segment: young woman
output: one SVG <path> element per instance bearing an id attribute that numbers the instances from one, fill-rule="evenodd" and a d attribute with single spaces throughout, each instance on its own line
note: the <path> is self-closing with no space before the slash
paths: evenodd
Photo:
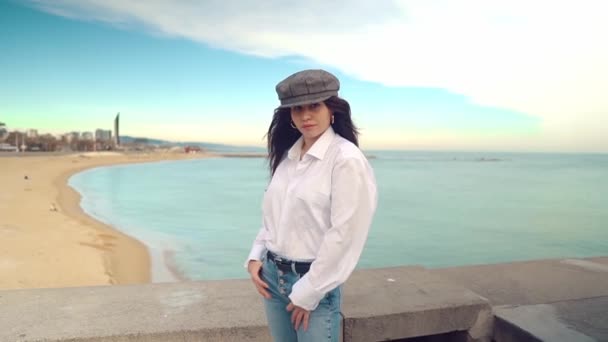
<path id="1" fill-rule="evenodd" d="M 263 198 L 263 224 L 253 244 L 247 263 L 247 267 L 256 288 L 264 298 L 266 314 L 272 337 L 276 342 L 305 341 L 338 341 L 340 336 L 340 323 L 341 287 L 355 268 L 364 246 L 376 207 L 377 195 L 374 175 L 369 163 L 358 147 L 357 129 L 353 123 L 348 102 L 338 97 L 339 81 L 335 76 L 324 70 L 304 70 L 288 77 L 275 87 L 282 105 L 276 109 L 267 134 L 271 180 Z"/>

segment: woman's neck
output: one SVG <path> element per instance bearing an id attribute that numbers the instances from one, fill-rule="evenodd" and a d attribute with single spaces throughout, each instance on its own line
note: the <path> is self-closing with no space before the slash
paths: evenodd
<path id="1" fill-rule="evenodd" d="M 307 139 L 305 138 L 303 139 L 302 148 L 301 146 L 300 161 L 302 158 L 310 148 L 318 139 L 318 137 L 316 138 Z"/>

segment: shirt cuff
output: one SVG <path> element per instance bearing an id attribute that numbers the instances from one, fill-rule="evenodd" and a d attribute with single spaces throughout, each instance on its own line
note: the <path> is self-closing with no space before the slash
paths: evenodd
<path id="1" fill-rule="evenodd" d="M 247 270 L 250 259 L 251 260 L 261 260 L 263 256 L 266 249 L 264 245 L 259 245 L 255 244 L 252 248 L 250 253 L 249 256 L 245 262 L 244 266 Z"/>
<path id="2" fill-rule="evenodd" d="M 288 296 L 293 304 L 309 311 L 315 310 L 319 303 L 325 295 L 325 293 L 322 293 L 316 290 L 310 282 L 307 276 L 304 276 L 298 281 L 293 285 L 291 294 Z"/>

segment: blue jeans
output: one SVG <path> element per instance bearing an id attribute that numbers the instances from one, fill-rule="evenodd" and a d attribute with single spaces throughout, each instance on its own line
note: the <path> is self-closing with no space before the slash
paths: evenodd
<path id="1" fill-rule="evenodd" d="M 273 298 L 264 300 L 266 315 L 271 334 L 275 342 L 336 342 L 340 340 L 341 317 L 340 313 L 341 301 L 341 288 L 339 287 L 329 292 L 321 301 L 316 309 L 310 313 L 308 328 L 305 332 L 301 324 L 296 332 L 291 321 L 291 313 L 285 309 L 290 302 L 288 296 L 291 292 L 293 284 L 300 279 L 300 275 L 293 272 L 283 272 L 271 261 L 265 259 L 262 270 L 262 278 L 269 286 L 269 292 Z"/>

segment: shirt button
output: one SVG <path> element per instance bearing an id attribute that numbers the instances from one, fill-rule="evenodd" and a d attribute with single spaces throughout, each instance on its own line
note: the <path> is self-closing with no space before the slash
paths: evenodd
<path id="1" fill-rule="evenodd" d="M 284 281 L 284 279 L 279 279 L 279 282 L 282 286 L 285 282 Z"/>
<path id="2" fill-rule="evenodd" d="M 281 275 L 283 275 L 284 274 L 282 270 L 278 270 L 278 274 Z"/>

